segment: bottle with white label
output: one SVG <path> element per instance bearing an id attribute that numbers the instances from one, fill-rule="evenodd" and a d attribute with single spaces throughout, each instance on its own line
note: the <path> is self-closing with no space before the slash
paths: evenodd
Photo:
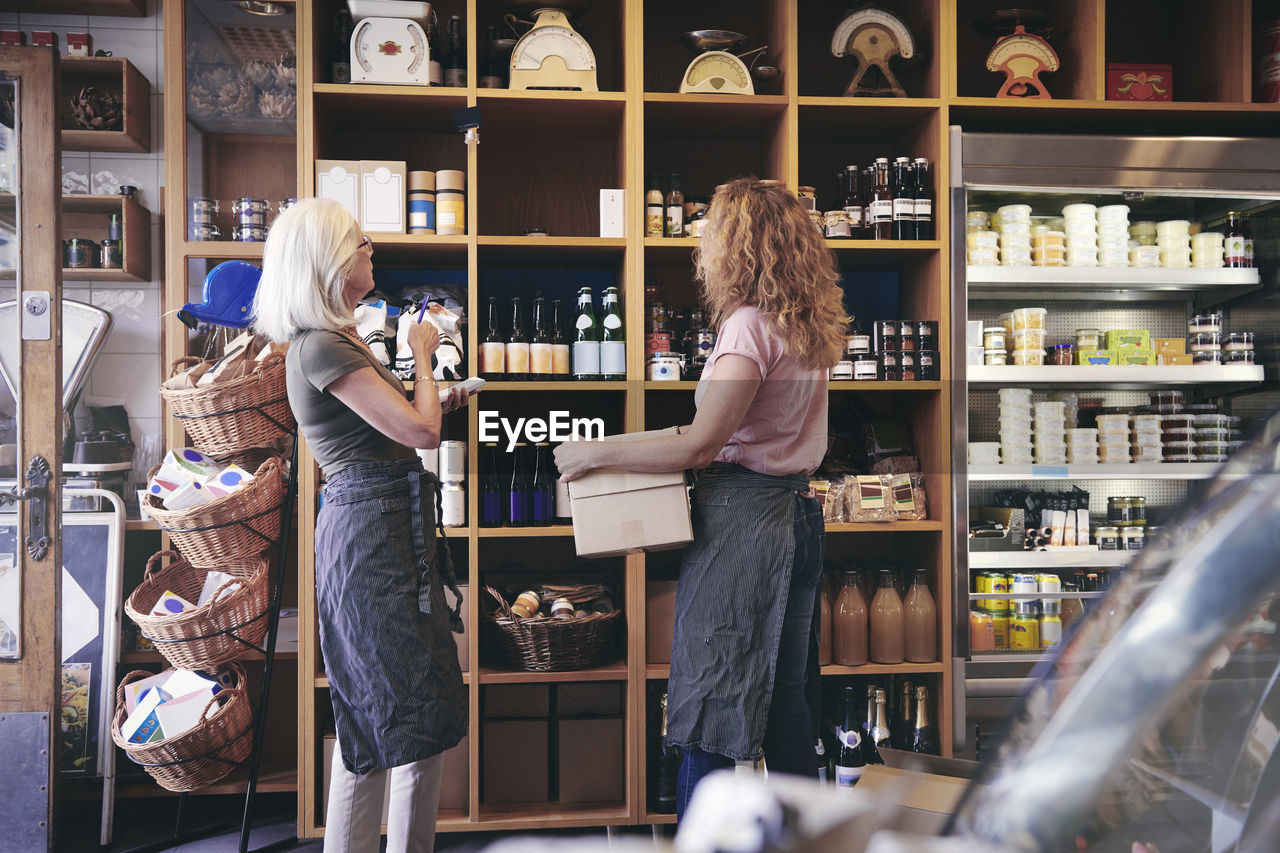
<path id="1" fill-rule="evenodd" d="M 533 330 L 529 345 L 530 351 L 530 378 L 536 380 L 551 380 L 553 373 L 553 357 L 552 342 L 547 330 L 544 298 L 539 294 L 533 301 Z"/>
<path id="2" fill-rule="evenodd" d="M 566 376 L 570 374 L 570 347 L 564 334 L 562 319 L 562 301 L 557 299 L 552 301 L 552 331 L 551 336 L 552 372 L 553 376 Z"/>
<path id="3" fill-rule="evenodd" d="M 835 780 L 838 788 L 853 788 L 865 770 L 866 762 L 862 747 L 857 714 L 857 700 L 855 687 L 847 686 L 843 692 L 841 722 L 837 729 L 837 748 L 834 758 Z"/>
<path id="4" fill-rule="evenodd" d="M 512 315 L 510 335 L 505 347 L 507 379 L 514 381 L 522 381 L 528 379 L 530 368 L 530 345 L 524 329 L 524 317 L 521 297 L 512 298 Z"/>
<path id="5" fill-rule="evenodd" d="M 928 158 L 915 158 L 913 162 L 914 172 L 914 197 L 915 240 L 931 240 L 935 238 L 935 231 L 933 207 L 933 189 Z"/>
<path id="6" fill-rule="evenodd" d="M 575 322 L 574 342 L 572 346 L 572 371 L 575 379 L 587 381 L 598 380 L 600 376 L 601 351 L 599 325 L 594 311 L 591 287 L 584 287 L 579 290 L 578 299 L 578 310 Z"/>
<path id="7" fill-rule="evenodd" d="M 484 339 L 480 345 L 480 376 L 488 381 L 501 380 L 505 378 L 505 343 L 499 324 L 497 298 L 490 296 L 489 301 L 489 314 L 488 329 Z"/>
<path id="8" fill-rule="evenodd" d="M 896 158 L 893 167 L 892 192 L 892 239 L 904 240 L 915 239 L 915 223 L 914 177 L 910 158 L 902 156 Z"/>
<path id="9" fill-rule="evenodd" d="M 626 376 L 626 354 L 624 325 L 619 304 L 619 295 L 617 287 L 607 287 L 604 293 L 600 353 L 600 373 L 604 380 L 624 380 Z"/>
<path id="10" fill-rule="evenodd" d="M 665 219 L 664 236 L 669 237 L 684 237 L 684 198 L 681 177 L 677 172 L 669 174 L 668 189 L 664 202 L 665 212 Z"/>
<path id="11" fill-rule="evenodd" d="M 893 211 L 893 198 L 890 183 L 890 171 L 888 158 L 877 158 L 874 163 L 872 188 L 868 196 L 867 215 L 870 238 L 879 240 L 892 239 Z"/>
<path id="12" fill-rule="evenodd" d="M 857 165 L 848 165 L 843 172 L 843 191 L 842 206 L 849 220 L 850 236 L 855 239 L 863 239 L 865 232 L 864 217 L 864 208 L 859 189 L 859 171 Z"/>

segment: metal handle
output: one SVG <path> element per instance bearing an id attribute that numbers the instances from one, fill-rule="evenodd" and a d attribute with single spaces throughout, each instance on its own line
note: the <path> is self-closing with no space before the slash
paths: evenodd
<path id="1" fill-rule="evenodd" d="M 7 505 L 23 501 L 31 501 L 30 509 L 27 515 L 27 530 L 23 540 L 30 558 L 35 561 L 42 561 L 48 552 L 50 543 L 47 513 L 49 492 L 48 487 L 51 475 L 48 463 L 42 456 L 34 456 L 30 460 L 25 473 L 25 479 L 27 486 L 17 491 L 0 491 L 0 505 Z"/>

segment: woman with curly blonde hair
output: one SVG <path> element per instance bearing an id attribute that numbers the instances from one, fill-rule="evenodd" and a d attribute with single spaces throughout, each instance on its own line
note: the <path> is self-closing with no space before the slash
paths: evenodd
<path id="1" fill-rule="evenodd" d="M 765 755 L 769 771 L 817 777 L 812 717 L 805 693 L 806 665 L 823 555 L 823 521 L 818 501 L 808 496 L 810 474 L 819 466 L 827 446 L 827 371 L 841 355 L 848 323 L 834 259 L 796 197 L 779 183 L 745 176 L 720 186 L 711 201 L 695 263 L 717 338 L 695 395 L 696 417 L 680 434 L 627 443 L 568 442 L 557 447 L 556 460 L 563 479 L 571 480 L 600 467 L 653 473 L 701 468 L 693 494 L 694 540 L 685 551 L 680 571 L 670 675 L 668 741 L 685 750 L 677 794 L 677 813 L 682 817 L 696 783 L 708 772 Z"/>

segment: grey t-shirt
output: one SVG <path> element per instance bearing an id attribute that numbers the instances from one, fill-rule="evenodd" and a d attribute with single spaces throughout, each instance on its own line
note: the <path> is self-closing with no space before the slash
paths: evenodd
<path id="1" fill-rule="evenodd" d="M 403 393 L 403 384 L 373 357 L 367 349 L 340 332 L 325 330 L 305 330 L 292 340 L 286 358 L 286 370 L 288 398 L 301 431 L 327 479 L 355 463 L 399 460 L 413 456 L 413 452 L 381 433 L 327 390 L 334 381 L 357 369 L 372 365 L 384 380 Z"/>

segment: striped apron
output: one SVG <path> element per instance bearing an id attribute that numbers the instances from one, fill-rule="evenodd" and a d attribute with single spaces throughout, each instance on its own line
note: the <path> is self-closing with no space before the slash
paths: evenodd
<path id="1" fill-rule="evenodd" d="M 669 702 L 668 742 L 686 749 L 694 747 L 738 760 L 754 760 L 760 756 L 771 701 L 780 638 L 792 575 L 822 562 L 822 515 L 816 499 L 805 497 L 810 485 L 807 475 L 766 476 L 735 464 L 716 462 L 700 474 L 692 493 L 693 541 L 684 553 L 677 591 L 674 637 L 668 686 Z"/>
<path id="2" fill-rule="evenodd" d="M 458 743 L 467 729 L 467 702 L 452 632 L 461 630 L 460 602 L 446 543 L 435 539 L 436 481 L 415 458 L 400 461 L 360 463 L 342 470 L 327 481 L 316 526 L 316 586 L 321 645 L 344 766 L 355 775 L 406 764 L 439 754 Z M 444 591 L 446 582 L 458 602 L 452 610 L 447 606 Z"/>

